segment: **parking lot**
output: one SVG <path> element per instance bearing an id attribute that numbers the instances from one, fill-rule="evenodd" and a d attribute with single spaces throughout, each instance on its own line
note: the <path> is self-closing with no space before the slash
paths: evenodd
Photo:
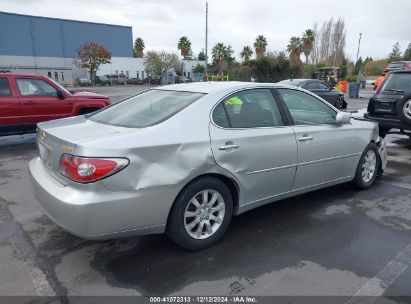
<path id="1" fill-rule="evenodd" d="M 0 139 L 0 274 L 0 295 L 57 296 L 104 295 L 270 295 L 293 296 L 300 295 L 356 296 L 387 296 L 394 302 L 399 301 L 398 296 L 411 296 L 411 141 L 406 137 L 394 134 L 387 136 L 389 160 L 384 176 L 370 189 L 358 192 L 345 184 L 288 199 L 250 211 L 235 218 L 223 240 L 211 248 L 198 252 L 188 252 L 175 245 L 164 234 L 107 241 L 86 241 L 63 231 L 45 216 L 33 196 L 28 175 L 28 161 L 37 154 L 34 135 L 8 137 Z M 146 86 L 91 87 L 84 89 L 106 94 L 115 101 L 148 88 Z M 371 90 L 363 90 L 360 99 L 347 99 L 349 109 L 361 109 L 366 107 Z"/>

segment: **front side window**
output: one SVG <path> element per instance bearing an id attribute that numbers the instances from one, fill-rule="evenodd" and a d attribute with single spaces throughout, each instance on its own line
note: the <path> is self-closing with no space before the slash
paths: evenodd
<path id="1" fill-rule="evenodd" d="M 337 113 L 330 107 L 325 104 L 321 101 L 311 95 L 301 91 L 288 89 L 278 89 L 279 93 L 283 99 L 293 119 L 295 125 L 304 125 L 327 124 L 334 124 Z"/>
<path id="2" fill-rule="evenodd" d="M 227 123 L 232 128 L 244 128 L 265 127 L 282 126 L 283 123 L 280 112 L 272 94 L 269 89 L 254 89 L 252 90 L 245 90 L 231 95 L 221 102 L 214 110 L 213 115 L 213 119 L 216 124 L 222 127 L 227 127 Z"/>
<path id="3" fill-rule="evenodd" d="M 43 80 L 37 79 L 31 79 L 27 78 L 25 79 L 16 79 L 17 85 L 22 96 L 57 96 L 57 90 L 52 86 L 50 84 Z"/>
<path id="4" fill-rule="evenodd" d="M 11 96 L 11 93 L 8 80 L 7 78 L 0 78 L 0 97 L 3 96 Z"/>
<path id="5" fill-rule="evenodd" d="M 90 120 L 102 123 L 126 127 L 142 128 L 157 124 L 171 117 L 206 94 L 201 93 L 176 91 L 158 90 L 151 90 L 146 92 L 129 98 L 123 101 L 113 105 L 89 117 Z"/>

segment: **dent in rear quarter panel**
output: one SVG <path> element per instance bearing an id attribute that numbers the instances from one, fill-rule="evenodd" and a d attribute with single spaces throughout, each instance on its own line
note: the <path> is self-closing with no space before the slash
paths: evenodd
<path id="1" fill-rule="evenodd" d="M 183 131 L 179 125 L 159 125 L 151 127 L 138 129 L 129 134 L 113 135 L 93 141 L 80 143 L 74 154 L 93 157 L 120 157 L 129 159 L 130 163 L 126 168 L 102 181 L 105 187 L 111 192 L 134 192 L 140 196 L 150 201 L 136 201 L 136 206 L 143 205 L 145 216 L 155 225 L 165 224 L 170 208 L 181 189 L 190 181 L 200 175 L 212 171 L 215 164 L 211 152 L 208 134 L 208 129 L 196 128 L 187 132 Z M 129 212 L 137 212 L 137 208 Z"/>

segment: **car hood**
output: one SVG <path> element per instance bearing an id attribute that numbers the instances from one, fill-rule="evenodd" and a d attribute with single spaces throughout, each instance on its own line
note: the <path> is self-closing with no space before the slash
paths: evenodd
<path id="1" fill-rule="evenodd" d="M 100 99 L 102 98 L 107 99 L 108 97 L 104 95 L 98 94 L 93 92 L 85 91 L 84 91 L 73 92 L 72 96 L 78 98 Z"/>

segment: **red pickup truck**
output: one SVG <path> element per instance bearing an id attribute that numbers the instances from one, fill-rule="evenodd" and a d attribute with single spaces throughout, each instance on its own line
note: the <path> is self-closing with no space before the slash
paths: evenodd
<path id="1" fill-rule="evenodd" d="M 110 104 L 109 98 L 105 96 L 89 92 L 71 93 L 54 81 L 47 77 L 36 75 L 9 73 L 0 73 L 0 136 L 5 135 L 11 135 L 29 133 L 35 132 L 37 123 L 50 120 L 89 113 L 102 108 Z"/>

